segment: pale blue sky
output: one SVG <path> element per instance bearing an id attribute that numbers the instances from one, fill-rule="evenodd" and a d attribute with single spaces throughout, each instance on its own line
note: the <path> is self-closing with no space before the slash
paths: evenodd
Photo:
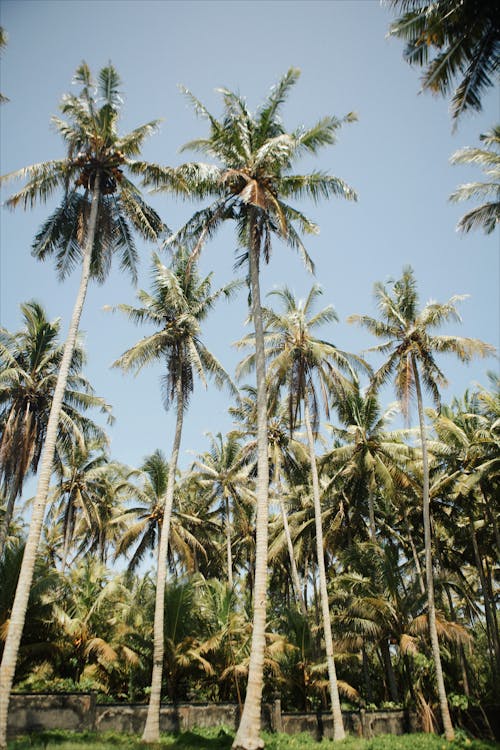
<path id="1" fill-rule="evenodd" d="M 336 201 L 299 207 L 319 224 L 322 233 L 306 242 L 324 290 L 323 305 L 334 304 L 341 322 L 321 334 L 342 348 L 357 352 L 372 343 L 362 332 L 344 322 L 349 313 L 373 313 L 372 283 L 400 275 L 403 265 L 410 263 L 416 271 L 422 303 L 432 298 L 444 301 L 457 292 L 472 295 L 461 307 L 464 321 L 458 332 L 499 344 L 499 262 L 498 233 L 486 238 L 481 232 L 462 237 L 455 232 L 456 221 L 469 206 L 448 204 L 447 198 L 459 183 L 483 178 L 480 170 L 449 165 L 449 156 L 458 148 L 472 144 L 499 119 L 498 90 L 485 97 L 483 114 L 466 117 L 453 134 L 447 101 L 419 93 L 419 73 L 402 60 L 402 43 L 386 36 L 392 13 L 376 0 L 273 1 L 171 2 L 164 0 L 2 0 L 0 22 L 10 37 L 1 62 L 0 90 L 11 99 L 1 110 L 0 156 L 3 175 L 28 164 L 62 156 L 62 144 L 49 125 L 62 94 L 70 90 L 73 73 L 83 58 L 95 73 L 111 60 L 122 78 L 125 100 L 122 130 L 162 117 L 161 132 L 149 140 L 144 157 L 165 164 L 179 163 L 192 155 L 178 153 L 179 145 L 206 132 L 205 122 L 197 120 L 176 86 L 185 84 L 217 115 L 221 110 L 217 87 L 237 88 L 254 109 L 289 66 L 299 67 L 303 73 L 283 112 L 287 128 L 312 124 L 322 116 L 357 111 L 360 120 L 341 129 L 337 146 L 325 149 L 318 160 L 300 163 L 299 169 L 319 168 L 344 178 L 359 194 L 358 204 Z M 144 334 L 117 315 L 105 313 L 102 306 L 134 301 L 134 289 L 116 266 L 104 286 L 90 289 L 82 322 L 89 358 L 87 374 L 98 393 L 112 403 L 117 422 L 111 432 L 113 457 L 135 466 L 158 446 L 169 453 L 175 415 L 162 411 L 159 389 L 160 368 L 144 371 L 137 379 L 109 369 L 110 363 Z M 30 256 L 30 242 L 52 204 L 30 212 L 1 210 L 0 324 L 14 331 L 20 324 L 19 303 L 35 297 L 45 305 L 50 317 L 61 316 L 66 331 L 79 275 L 58 284 L 50 263 L 40 264 Z M 186 466 L 194 453 L 207 448 L 204 431 L 225 432 L 232 426 L 226 411 L 230 399 L 210 386 L 208 394 L 198 385 L 185 424 L 181 465 Z M 239 355 L 230 345 L 245 333 L 246 291 L 230 304 L 222 302 L 205 327 L 205 342 L 232 374 Z M 313 282 L 291 251 L 276 244 L 272 262 L 262 273 L 263 292 L 286 283 L 299 296 L 305 296 Z M 213 270 L 218 287 L 232 278 L 235 242 L 229 228 L 203 250 L 202 271 Z M 449 359 L 442 362 L 451 384 L 443 396 L 446 401 L 476 380 L 486 384 L 485 371 L 497 364 L 480 362 L 467 368 Z M 177 228 L 195 208 L 162 196 L 150 199 L 172 229 Z M 141 246 L 140 286 L 148 288 L 150 247 Z"/>

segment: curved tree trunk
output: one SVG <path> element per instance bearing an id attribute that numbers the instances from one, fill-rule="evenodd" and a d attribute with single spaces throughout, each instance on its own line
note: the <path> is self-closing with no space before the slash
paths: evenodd
<path id="1" fill-rule="evenodd" d="M 177 415 L 175 432 L 169 468 L 163 515 L 158 552 L 158 560 L 153 637 L 153 664 L 150 696 L 146 721 L 142 737 L 143 741 L 149 743 L 158 743 L 160 739 L 160 712 L 164 649 L 164 612 L 165 590 L 167 574 L 167 561 L 170 525 L 173 506 L 176 473 L 182 433 L 184 406 L 182 384 L 177 378 L 176 387 Z"/>
<path id="2" fill-rule="evenodd" d="M 345 733 L 339 695 L 334 656 L 330 614 L 328 598 L 324 552 L 319 482 L 317 469 L 313 434 L 308 404 L 306 395 L 304 402 L 304 417 L 309 446 L 313 490 L 318 564 L 321 604 L 324 636 L 329 679 L 329 684 L 334 730 L 334 740 L 341 740 L 345 738 Z"/>
<path id="3" fill-rule="evenodd" d="M 441 716 L 445 736 L 448 741 L 452 741 L 455 735 L 448 704 L 443 675 L 437 631 L 434 594 L 434 586 L 432 561 L 430 506 L 429 483 L 429 469 L 422 395 L 419 375 L 416 363 L 412 357 L 412 365 L 415 383 L 422 450 L 423 470 L 423 518 L 425 549 L 425 560 L 428 609 L 429 631 L 434 662 Z"/>
<path id="4" fill-rule="evenodd" d="M 80 283 L 71 319 L 51 406 L 43 452 L 37 489 L 22 563 L 6 639 L 0 671 L 0 749 L 6 748 L 6 739 L 8 704 L 16 666 L 19 647 L 24 627 L 25 618 L 45 512 L 55 450 L 60 415 L 71 363 L 78 333 L 79 325 L 90 277 L 91 258 L 97 224 L 100 189 L 98 176 L 96 177 L 92 200 L 87 236 L 83 257 Z"/>
<path id="5" fill-rule="evenodd" d="M 260 244 L 255 219 L 251 223 L 252 234 L 249 250 L 249 258 L 253 321 L 255 330 L 257 405 L 257 478 L 256 497 L 257 501 L 255 575 L 253 598 L 253 630 L 247 687 L 243 711 L 237 732 L 232 746 L 233 750 L 257 750 L 264 747 L 264 743 L 260 736 L 266 620 L 268 547 L 268 489 L 269 479 L 267 423 L 267 398 L 263 324 L 260 297 L 259 270 L 259 258 Z"/>

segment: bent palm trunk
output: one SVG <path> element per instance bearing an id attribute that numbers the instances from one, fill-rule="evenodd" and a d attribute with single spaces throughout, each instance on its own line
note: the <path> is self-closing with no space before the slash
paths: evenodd
<path id="1" fill-rule="evenodd" d="M 30 525 L 10 619 L 0 670 L 0 750 L 6 748 L 6 741 L 8 706 L 16 666 L 19 647 L 23 631 L 35 564 L 45 512 L 55 450 L 59 420 L 69 372 L 77 337 L 82 312 L 90 277 L 91 258 L 97 224 L 100 189 L 98 176 L 96 176 L 93 193 L 87 238 L 83 255 L 81 279 L 71 319 L 52 402 L 47 428 L 46 437 L 40 467 L 40 472 Z"/>
<path id="2" fill-rule="evenodd" d="M 304 417 L 309 446 L 313 490 L 316 538 L 322 616 L 326 655 L 328 670 L 331 705 L 334 727 L 334 740 L 341 740 L 345 738 L 345 733 L 339 695 L 334 656 L 330 612 L 329 607 L 324 556 L 322 523 L 321 516 L 320 491 L 317 469 L 313 435 L 308 404 L 306 395 L 304 402 Z"/>
<path id="3" fill-rule="evenodd" d="M 182 432 L 184 407 L 182 388 L 182 384 L 178 378 L 176 385 L 177 395 L 177 412 L 176 427 L 170 462 L 163 516 L 158 553 L 158 563 L 153 634 L 153 664 L 150 697 L 146 722 L 142 737 L 143 741 L 149 743 L 158 743 L 160 738 L 160 712 L 164 649 L 164 609 L 169 533 L 173 504 L 176 472 Z"/>
<path id="4" fill-rule="evenodd" d="M 432 562 L 430 507 L 429 482 L 429 470 L 422 395 L 420 381 L 416 363 L 412 358 L 412 364 L 415 383 L 422 449 L 423 471 L 423 519 L 425 546 L 425 559 L 429 630 L 435 669 L 441 717 L 446 739 L 452 741 L 455 735 L 448 704 L 441 661 L 438 637 L 437 633 Z"/>

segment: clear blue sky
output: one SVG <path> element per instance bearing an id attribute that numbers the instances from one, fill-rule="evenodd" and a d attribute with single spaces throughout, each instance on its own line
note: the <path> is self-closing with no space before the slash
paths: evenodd
<path id="1" fill-rule="evenodd" d="M 344 178 L 359 194 L 358 204 L 336 201 L 300 207 L 321 226 L 319 237 L 308 240 L 307 247 L 316 263 L 316 279 L 324 286 L 323 305 L 334 304 L 341 322 L 322 332 L 323 337 L 355 353 L 372 343 L 366 335 L 344 321 L 350 313 L 375 313 L 371 292 L 374 281 L 397 277 L 408 262 L 414 267 L 423 303 L 431 298 L 444 301 L 457 292 L 472 295 L 461 307 L 464 323 L 456 332 L 499 344 L 499 234 L 459 236 L 454 227 L 469 205 L 449 205 L 447 196 L 462 182 L 483 179 L 480 170 L 449 165 L 449 157 L 459 147 L 478 144 L 478 136 L 499 121 L 498 90 L 485 98 L 483 114 L 466 117 L 453 134 L 447 101 L 418 93 L 420 72 L 403 62 L 401 42 L 386 37 L 392 13 L 376 0 L 273 1 L 61 0 L 2 0 L 0 22 L 10 37 L 1 62 L 0 90 L 11 99 L 1 109 L 1 174 L 63 154 L 62 143 L 49 124 L 63 94 L 71 89 L 72 75 L 83 58 L 95 73 L 111 60 L 123 80 L 124 100 L 123 132 L 154 118 L 163 118 L 161 132 L 149 140 L 144 158 L 171 165 L 193 156 L 177 152 L 182 143 L 206 133 L 204 121 L 198 120 L 176 87 L 184 83 L 217 115 L 221 110 L 217 86 L 239 90 L 254 109 L 289 66 L 299 67 L 303 73 L 283 112 L 287 128 L 312 124 L 322 116 L 357 111 L 360 120 L 341 129 L 338 144 L 323 151 L 319 160 L 298 165 L 305 171 L 313 166 Z M 89 358 L 87 373 L 97 392 L 113 405 L 116 423 L 111 432 L 113 457 L 134 466 L 157 447 L 169 454 L 175 415 L 162 410 L 159 385 L 160 368 L 146 370 L 136 378 L 108 369 L 111 363 L 146 332 L 103 310 L 103 306 L 135 302 L 131 282 L 115 267 L 104 286 L 90 289 L 82 322 Z M 56 281 L 51 263 L 40 264 L 30 256 L 30 243 L 53 204 L 29 212 L 1 210 L 0 324 L 14 331 L 20 324 L 19 303 L 35 297 L 45 305 L 51 319 L 60 315 L 66 332 L 79 274 L 62 284 Z M 208 446 L 203 432 L 226 432 L 232 426 L 226 411 L 230 399 L 210 386 L 208 393 L 198 384 L 185 424 L 181 465 Z M 230 345 L 245 333 L 246 291 L 230 304 L 222 302 L 205 327 L 205 342 L 232 374 L 239 355 Z M 291 251 L 276 244 L 272 262 L 262 273 L 263 293 L 286 283 L 299 296 L 305 296 L 314 282 Z M 217 287 L 232 278 L 235 242 L 229 228 L 203 250 L 202 271 L 214 270 Z M 494 361 L 464 367 L 447 358 L 442 364 L 451 381 L 443 400 L 459 395 L 475 380 L 486 384 L 485 371 L 497 367 Z M 172 229 L 179 227 L 195 208 L 158 195 L 150 199 Z M 141 244 L 140 287 L 148 288 L 150 247 Z"/>

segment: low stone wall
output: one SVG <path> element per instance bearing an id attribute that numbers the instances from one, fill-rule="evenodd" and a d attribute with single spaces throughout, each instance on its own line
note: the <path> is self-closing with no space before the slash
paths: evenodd
<path id="1" fill-rule="evenodd" d="M 95 694 L 13 694 L 9 705 L 8 732 L 10 737 L 50 729 L 62 729 L 78 731 L 113 731 L 132 734 L 141 734 L 145 724 L 147 709 L 146 704 L 96 704 Z M 184 731 L 198 727 L 211 727 L 223 725 L 235 730 L 239 720 L 239 710 L 236 704 L 208 704 L 182 703 L 175 706 L 162 704 L 160 715 L 160 728 L 162 732 Z M 318 739 L 333 737 L 333 728 L 331 714 L 323 713 L 300 713 L 282 712 L 279 699 L 274 703 L 264 705 L 262 719 L 264 729 L 292 734 L 307 732 Z M 391 711 L 369 712 L 361 711 L 343 713 L 346 731 L 357 736 L 371 737 L 380 734 L 401 734 L 420 730 L 415 716 L 405 711 Z"/>

